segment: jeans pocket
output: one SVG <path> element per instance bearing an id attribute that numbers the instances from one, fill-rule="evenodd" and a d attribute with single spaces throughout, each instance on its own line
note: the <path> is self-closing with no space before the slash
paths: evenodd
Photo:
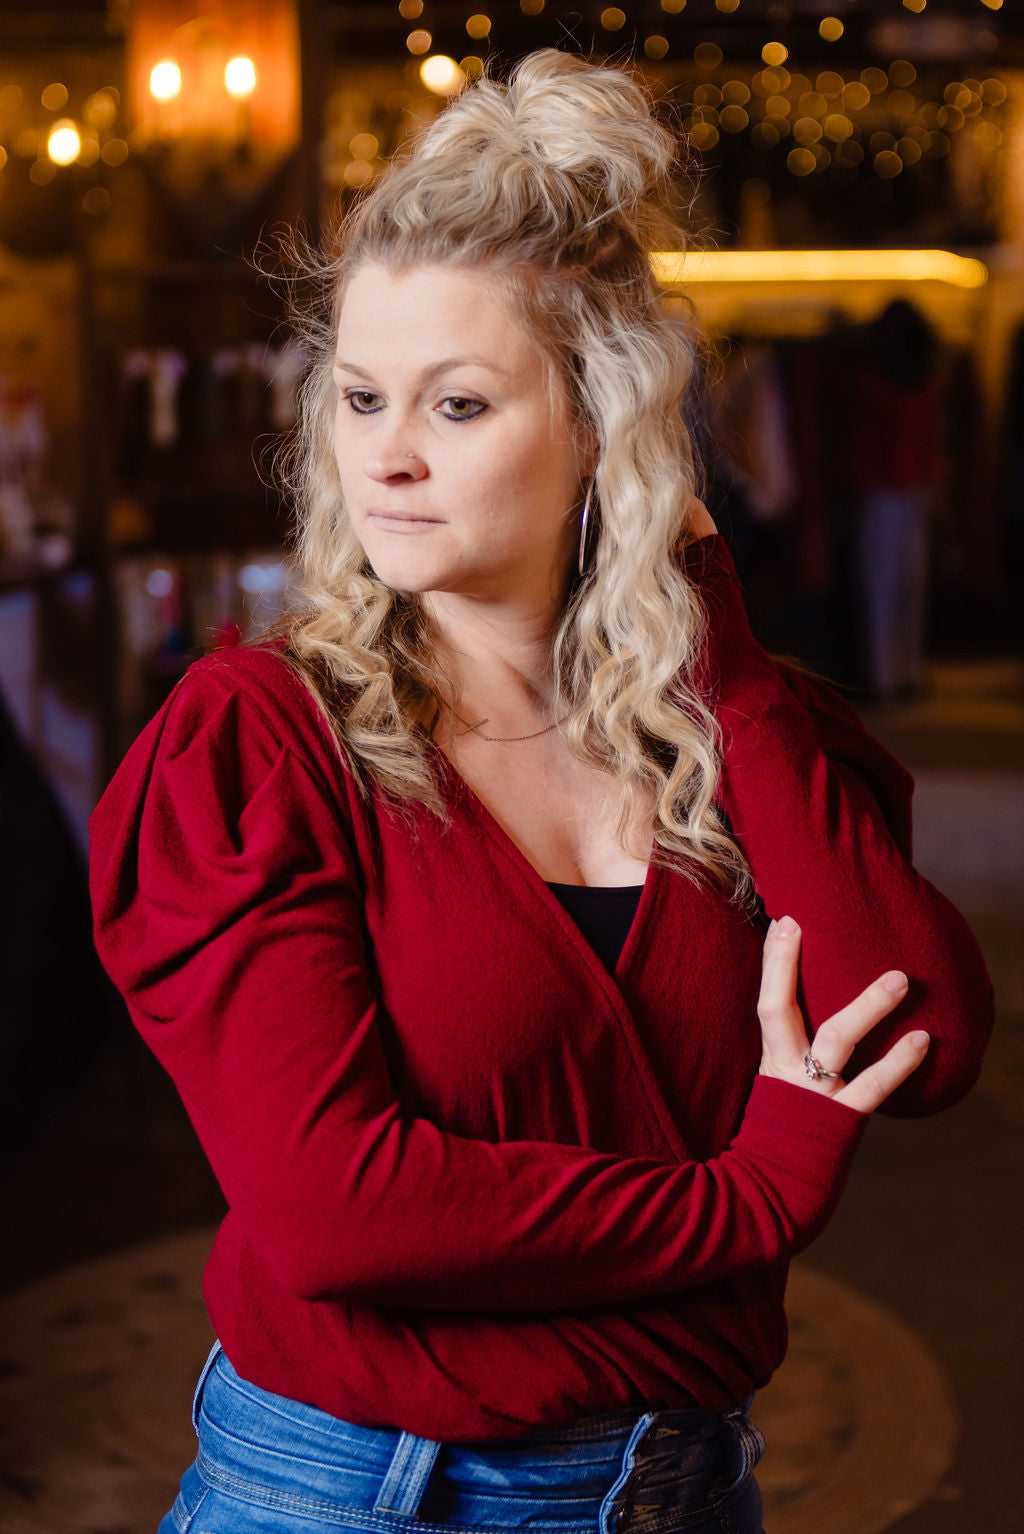
<path id="1" fill-rule="evenodd" d="M 219 1340 L 215 1340 L 200 1374 L 192 1401 L 191 1418 L 194 1430 L 198 1438 L 198 1422 L 203 1390 L 208 1375 L 222 1349 Z"/>
<path id="2" fill-rule="evenodd" d="M 729 1455 L 729 1468 L 710 1485 L 708 1504 L 710 1508 L 721 1509 L 728 1505 L 752 1479 L 753 1472 L 763 1455 L 767 1446 L 765 1436 L 753 1422 L 745 1410 L 737 1410 L 725 1414 L 724 1420 L 733 1435 L 733 1451 Z"/>

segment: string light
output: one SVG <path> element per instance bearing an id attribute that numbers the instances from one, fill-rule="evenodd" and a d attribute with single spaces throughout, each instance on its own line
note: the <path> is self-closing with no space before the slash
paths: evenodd
<path id="1" fill-rule="evenodd" d="M 87 99 L 83 111 L 84 120 L 98 127 L 109 127 L 113 122 L 117 114 L 118 93 L 112 88 L 102 88 Z"/>
<path id="2" fill-rule="evenodd" d="M 668 39 L 659 34 L 653 34 L 644 39 L 644 50 L 647 56 L 654 60 L 659 60 L 665 57 L 669 49 Z"/>
<path id="3" fill-rule="evenodd" d="M 660 0 L 661 9 L 668 14 L 678 14 L 685 10 L 686 0 Z"/>
<path id="4" fill-rule="evenodd" d="M 466 72 L 449 56 L 437 54 L 426 58 L 420 66 L 420 76 L 423 82 L 430 90 L 439 95 L 454 95 L 465 85 L 467 77 Z M 377 152 L 377 141 L 373 139 L 374 147 L 371 154 L 363 154 L 367 158 L 372 158 Z M 352 152 L 357 155 L 356 140 L 353 140 Z M 372 137 L 371 135 L 358 135 L 359 140 Z"/>
<path id="5" fill-rule="evenodd" d="M 468 35 L 476 40 L 486 38 L 490 33 L 492 24 L 489 17 L 481 13 L 472 15 L 466 20 L 465 29 Z"/>
<path id="6" fill-rule="evenodd" d="M 915 67 L 909 61 L 902 59 L 892 61 L 887 72 L 888 78 L 892 85 L 898 88 L 906 88 L 916 80 L 917 74 Z"/>
<path id="7" fill-rule="evenodd" d="M 761 51 L 761 56 L 764 63 L 769 66 L 774 67 L 785 63 L 789 55 L 788 48 L 779 41 L 770 41 L 764 45 Z"/>
<path id="8" fill-rule="evenodd" d="M 836 17 L 827 16 L 819 24 L 819 34 L 825 42 L 837 42 L 844 34 L 844 23 Z"/>
<path id="9" fill-rule="evenodd" d="M 406 42 L 407 50 L 414 55 L 427 54 L 432 44 L 432 35 L 429 31 L 417 29 L 407 35 Z"/>
<path id="10" fill-rule="evenodd" d="M 736 105 L 725 105 L 720 115 L 720 124 L 723 130 L 732 133 L 742 132 L 749 125 L 749 115 L 743 107 Z"/>
<path id="11" fill-rule="evenodd" d="M 854 123 L 843 114 L 834 113 L 826 116 L 823 125 L 824 136 L 836 143 L 842 143 L 854 133 Z"/>
<path id="12" fill-rule="evenodd" d="M 95 217 L 109 212 L 111 207 L 111 198 L 108 190 L 104 187 L 94 186 L 87 191 L 82 200 L 82 206 L 85 212 Z"/>
<path id="13" fill-rule="evenodd" d="M 64 119 L 55 124 L 49 135 L 47 143 L 47 152 L 51 161 L 60 166 L 67 166 L 77 160 L 81 149 L 81 138 L 75 123 L 69 119 Z"/>
<path id="14" fill-rule="evenodd" d="M 521 12 L 528 16 L 535 16 L 540 14 L 544 11 L 545 0 L 519 0 Z"/>
<path id="15" fill-rule="evenodd" d="M 823 115 L 827 109 L 827 100 L 821 93 L 814 91 L 806 91 L 799 96 L 798 109 L 802 115 L 819 116 Z"/>
<path id="16" fill-rule="evenodd" d="M 719 134 L 718 129 L 713 123 L 704 121 L 696 121 L 690 130 L 690 139 L 696 148 L 702 151 L 706 151 L 714 147 L 719 141 Z"/>
<path id="17" fill-rule="evenodd" d="M 57 111 L 62 109 L 67 103 L 70 96 L 66 86 L 60 83 L 52 83 L 42 91 L 40 100 L 44 108 L 49 111 Z"/>
<path id="18" fill-rule="evenodd" d="M 398 8 L 400 16 L 406 20 L 413 20 L 417 19 L 422 15 L 423 9 L 423 0 L 400 0 Z"/>

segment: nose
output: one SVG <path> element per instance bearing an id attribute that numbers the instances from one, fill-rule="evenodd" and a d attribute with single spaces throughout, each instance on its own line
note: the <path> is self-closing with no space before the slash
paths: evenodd
<path id="1" fill-rule="evenodd" d="M 421 454 L 408 448 L 408 442 L 397 437 L 392 441 L 375 443 L 366 460 L 366 472 L 371 479 L 381 482 L 408 479 L 415 481 L 422 479 L 427 474 L 427 465 Z"/>

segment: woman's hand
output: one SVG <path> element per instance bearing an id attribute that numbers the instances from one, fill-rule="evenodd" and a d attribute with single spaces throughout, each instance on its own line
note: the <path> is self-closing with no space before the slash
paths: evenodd
<path id="1" fill-rule="evenodd" d="M 861 1112 L 871 1113 L 900 1085 L 925 1058 L 930 1035 L 917 1029 L 901 1037 L 880 1060 L 863 1070 L 851 1083 L 844 1083 L 841 1073 L 856 1044 L 905 997 L 908 979 L 901 971 L 887 971 L 820 1027 L 808 1047 L 804 1020 L 796 999 L 800 929 L 790 916 L 772 922 L 766 936 L 758 1011 L 762 1031 L 763 1053 L 759 1072 L 826 1095 Z M 806 1060 L 809 1054 L 813 1067 L 826 1074 L 811 1076 Z"/>
<path id="2" fill-rule="evenodd" d="M 685 544 L 717 533 L 717 527 L 704 504 L 700 500 L 695 498 L 691 503 L 689 508 L 685 538 Z"/>

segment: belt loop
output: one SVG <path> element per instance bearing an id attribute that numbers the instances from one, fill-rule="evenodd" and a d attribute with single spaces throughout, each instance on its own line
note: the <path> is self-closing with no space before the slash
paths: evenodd
<path id="1" fill-rule="evenodd" d="M 201 1372 L 194 1392 L 192 1406 L 192 1422 L 195 1433 L 198 1437 L 199 1413 L 204 1386 L 209 1373 L 214 1364 L 219 1353 L 223 1351 L 219 1339 L 216 1339 L 209 1353 Z"/>
<path id="2" fill-rule="evenodd" d="M 378 1492 L 373 1512 L 390 1512 L 408 1516 L 415 1516 L 429 1477 L 441 1447 L 440 1443 L 403 1431 L 400 1435 L 389 1467 Z"/>
<path id="3" fill-rule="evenodd" d="M 638 1417 L 628 1438 L 623 1454 L 619 1475 L 604 1497 L 599 1511 L 598 1522 L 599 1534 L 616 1534 L 615 1515 L 623 1505 L 622 1493 L 628 1482 L 635 1464 L 637 1447 L 658 1414 L 648 1411 Z"/>

